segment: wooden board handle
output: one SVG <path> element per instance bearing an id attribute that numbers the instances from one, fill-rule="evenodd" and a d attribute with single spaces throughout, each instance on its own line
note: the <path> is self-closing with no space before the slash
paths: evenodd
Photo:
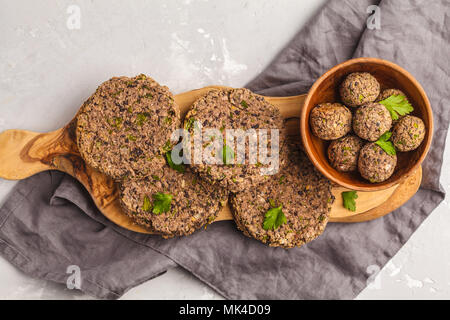
<path id="1" fill-rule="evenodd" d="M 67 137 L 68 133 L 64 127 L 55 131 L 47 133 L 40 133 L 23 130 L 9 130 L 5 131 L 0 134 L 0 177 L 9 180 L 20 180 L 45 170 L 55 169 L 54 160 L 55 156 L 67 154 L 73 152 L 73 142 Z"/>

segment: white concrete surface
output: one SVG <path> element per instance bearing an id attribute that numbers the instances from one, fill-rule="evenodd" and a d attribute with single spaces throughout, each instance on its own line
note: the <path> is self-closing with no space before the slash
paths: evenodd
<path id="1" fill-rule="evenodd" d="M 134 75 L 145 72 L 168 86 L 176 93 L 213 84 L 242 86 L 261 71 L 320 6 L 326 0 L 247 0 L 210 1 L 204 0 L 188 0 L 116 1 L 104 0 L 64 1 L 0 0 L 0 129 L 19 128 L 38 131 L 49 131 L 60 127 L 71 119 L 81 104 L 96 88 L 98 84 L 114 75 Z M 450 298 L 450 207 L 448 196 L 445 202 L 435 210 L 386 268 L 382 270 L 371 286 L 358 295 L 360 299 L 398 298 L 415 299 Z M 122 299 L 221 299 L 219 295 L 182 269 L 175 268 L 160 277 L 139 286 L 128 292 Z M 0 299 L 84 299 L 89 297 L 49 282 L 32 279 L 18 271 L 5 260 L 0 257 Z M 450 192 L 450 155 L 447 148 L 442 179 L 443 186 Z M 0 202 L 6 195 L 15 182 L 0 180 Z M 77 13 L 68 8 L 75 4 L 80 10 L 80 29 L 76 28 L 78 23 L 70 17 Z"/>

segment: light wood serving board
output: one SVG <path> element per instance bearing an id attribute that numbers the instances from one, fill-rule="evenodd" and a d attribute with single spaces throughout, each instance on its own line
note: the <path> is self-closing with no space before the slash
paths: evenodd
<path id="1" fill-rule="evenodd" d="M 118 198 L 118 191 L 113 180 L 85 164 L 79 155 L 74 132 L 76 122 L 75 118 L 66 127 L 47 133 L 39 133 L 22 130 L 8 130 L 0 134 L 0 178 L 12 180 L 21 180 L 44 170 L 58 170 L 69 174 L 81 182 L 91 195 L 96 205 L 105 216 L 115 223 L 127 229 L 138 232 L 149 233 L 146 229 L 134 224 L 132 220 L 122 212 Z M 338 186 L 333 187 L 333 193 L 336 198 L 330 214 L 330 222 L 360 222 L 374 219 L 382 216 L 396 209 L 413 196 L 418 190 L 422 176 L 421 168 L 402 183 L 385 190 L 373 192 L 358 192 L 358 198 L 356 202 L 357 212 L 351 212 L 344 208 L 342 204 L 341 192 L 349 190 Z M 285 118 L 288 134 L 295 136 L 299 134 L 299 122 L 298 118 L 306 95 L 286 97 L 266 97 L 267 100 L 278 107 Z M 176 95 L 175 99 L 181 110 L 183 118 L 192 103 L 199 97 L 213 88 L 222 88 L 224 87 L 211 86 Z M 216 221 L 233 219 L 228 203 L 220 213 Z"/>

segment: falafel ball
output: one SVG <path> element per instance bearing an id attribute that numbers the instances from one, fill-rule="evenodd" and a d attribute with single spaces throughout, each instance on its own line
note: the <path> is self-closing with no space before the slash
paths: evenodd
<path id="1" fill-rule="evenodd" d="M 346 136 L 334 141 L 329 145 L 328 150 L 328 157 L 332 166 L 337 170 L 341 172 L 346 172 L 355 171 L 357 167 L 359 153 L 364 143 L 362 139 L 357 136 L 353 135 L 348 135 Z"/>
<path id="2" fill-rule="evenodd" d="M 393 173 L 397 163 L 397 155 L 390 155 L 384 151 L 381 147 L 374 143 L 367 143 L 361 150 L 359 155 L 358 164 L 358 169 L 361 175 L 364 179 L 368 180 L 372 183 L 376 183 L 384 181 L 388 179 Z"/>
<path id="3" fill-rule="evenodd" d="M 390 113 L 384 105 L 377 103 L 369 103 L 369 104 L 362 106 L 356 110 L 354 117 L 353 124 L 353 129 L 356 134 L 360 137 L 366 140 L 371 141 L 375 141 L 383 134 L 391 128 L 392 124 L 392 119 Z"/>
<path id="4" fill-rule="evenodd" d="M 324 140 L 334 140 L 344 136 L 351 130 L 352 114 L 348 108 L 339 103 L 323 103 L 313 108 L 310 114 L 310 124 L 312 132 L 318 137 Z"/>
<path id="5" fill-rule="evenodd" d="M 400 119 L 394 127 L 391 139 L 395 146 L 398 150 L 403 152 L 415 150 L 422 142 L 425 136 L 426 131 L 424 122 L 420 118 L 413 116 L 407 115 Z"/>
<path id="6" fill-rule="evenodd" d="M 380 91 L 380 85 L 376 78 L 369 73 L 365 72 L 356 72 L 348 75 L 340 85 L 340 95 L 343 102 L 346 105 L 353 107 L 361 106 L 371 102 L 375 101 L 379 95 Z"/>
<path id="7" fill-rule="evenodd" d="M 396 95 L 400 95 L 405 97 L 408 102 L 408 99 L 405 93 L 402 91 L 398 89 L 386 89 L 381 92 L 376 101 L 377 102 L 379 102 L 388 98 L 391 96 Z M 392 120 L 392 123 L 393 125 L 397 123 L 400 119 L 404 117 L 405 116 L 399 115 L 397 116 L 400 117 L 396 120 Z"/>
<path id="8" fill-rule="evenodd" d="M 382 91 L 381 92 L 376 100 L 376 102 L 378 102 L 386 99 L 393 95 L 399 95 L 404 96 L 407 100 L 407 98 L 406 94 L 402 91 L 398 89 L 386 89 Z"/>

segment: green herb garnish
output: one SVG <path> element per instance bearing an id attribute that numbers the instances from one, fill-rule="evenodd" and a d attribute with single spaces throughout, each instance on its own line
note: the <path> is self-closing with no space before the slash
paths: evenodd
<path id="1" fill-rule="evenodd" d="M 283 224 L 287 222 L 287 220 L 282 210 L 282 205 L 278 206 L 280 207 L 271 208 L 266 212 L 265 217 L 263 224 L 263 229 L 266 230 L 274 230 L 281 226 Z"/>
<path id="2" fill-rule="evenodd" d="M 357 199 L 358 198 L 357 191 L 345 191 L 347 192 L 342 192 L 343 204 L 345 208 L 351 211 L 356 211 L 356 204 L 355 199 Z"/>
<path id="3" fill-rule="evenodd" d="M 388 141 L 392 135 L 392 132 L 388 131 L 384 133 L 375 143 L 376 144 L 380 147 L 388 154 L 392 156 L 392 155 L 396 155 L 396 151 L 394 146 L 392 142 L 390 141 Z"/>
<path id="4" fill-rule="evenodd" d="M 153 208 L 152 212 L 157 215 L 170 211 L 171 206 L 171 202 L 173 197 L 171 194 L 166 194 L 158 192 L 158 193 L 152 195 L 153 201 Z"/>
<path id="5" fill-rule="evenodd" d="M 246 109 L 249 107 L 247 103 L 245 102 L 247 101 L 242 100 L 240 104 L 242 104 L 240 105 Z"/>
<path id="6" fill-rule="evenodd" d="M 172 159 L 171 152 L 173 151 L 170 151 L 166 153 L 166 158 L 169 166 L 173 169 L 181 173 L 183 173 L 185 171 L 185 167 L 183 163 L 177 164 L 174 163 Z"/>
<path id="7" fill-rule="evenodd" d="M 234 159 L 234 154 L 233 149 L 225 144 L 221 152 L 221 156 L 224 164 L 231 164 L 233 159 Z"/>
<path id="8" fill-rule="evenodd" d="M 408 101 L 406 97 L 402 95 L 391 95 L 391 96 L 379 102 L 379 103 L 383 105 L 387 108 L 390 113 L 393 120 L 397 120 L 399 119 L 399 115 L 402 116 L 408 114 L 414 110 L 410 103 Z"/>

